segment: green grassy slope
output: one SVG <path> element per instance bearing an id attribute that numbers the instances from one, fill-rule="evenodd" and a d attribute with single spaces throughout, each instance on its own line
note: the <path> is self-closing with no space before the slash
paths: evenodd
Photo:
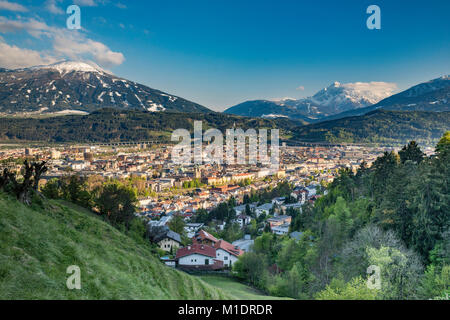
<path id="1" fill-rule="evenodd" d="M 235 297 L 240 300 L 290 300 L 290 298 L 286 298 L 270 296 L 265 295 L 254 289 L 231 278 L 223 276 L 209 275 L 205 275 L 200 277 L 204 281 L 208 283 L 213 286 L 220 288 L 225 292 Z"/>
<path id="2" fill-rule="evenodd" d="M 31 208 L 23 205 L 11 197 L 0 193 L 0 300 L 5 299 L 227 299 L 234 298 L 196 278 L 164 266 L 158 259 L 151 255 L 147 245 L 138 243 L 112 227 L 86 210 L 57 201 L 45 201 L 45 209 L 35 206 Z M 69 276 L 66 272 L 69 265 L 78 265 L 81 270 L 81 290 L 67 290 L 66 281 Z"/>

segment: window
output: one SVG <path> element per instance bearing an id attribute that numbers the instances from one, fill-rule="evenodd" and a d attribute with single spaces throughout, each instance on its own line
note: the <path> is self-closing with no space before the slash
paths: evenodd
<path id="1" fill-rule="evenodd" d="M 226 256 L 225 255 L 224 260 L 228 260 L 228 256 Z"/>

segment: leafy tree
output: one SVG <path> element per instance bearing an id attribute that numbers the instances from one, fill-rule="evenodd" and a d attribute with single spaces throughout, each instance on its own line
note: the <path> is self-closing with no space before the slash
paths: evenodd
<path id="1" fill-rule="evenodd" d="M 373 300 L 377 299 L 378 291 L 375 289 L 371 289 L 367 287 L 366 281 L 361 277 L 357 277 L 346 283 L 341 280 L 335 279 L 322 291 L 316 295 L 316 299 L 321 300 Z"/>
<path id="2" fill-rule="evenodd" d="M 168 225 L 170 229 L 171 230 L 181 235 L 185 233 L 185 229 L 184 228 L 186 224 L 183 217 L 180 215 L 174 215 L 172 219 L 169 221 Z"/>
<path id="3" fill-rule="evenodd" d="M 199 223 L 207 223 L 209 220 L 209 215 L 207 211 L 204 209 L 202 208 L 198 210 L 197 211 L 194 217 L 194 222 Z"/>
<path id="4" fill-rule="evenodd" d="M 131 220 L 129 229 L 127 234 L 136 241 L 142 243 L 146 237 L 146 222 L 140 218 L 136 218 Z"/>
<path id="5" fill-rule="evenodd" d="M 113 225 L 117 227 L 123 226 L 127 229 L 129 229 L 132 219 L 135 218 L 137 199 L 135 192 L 130 188 L 120 185 L 117 183 L 108 183 L 103 189 L 99 197 L 94 201 L 100 213 L 105 216 L 108 221 Z"/>
<path id="6" fill-rule="evenodd" d="M 230 205 L 226 202 L 222 202 L 214 209 L 210 212 L 209 217 L 210 215 L 210 220 L 215 219 L 221 221 L 230 222 L 235 216 L 235 212 L 233 208 L 229 206 Z"/>
<path id="7" fill-rule="evenodd" d="M 241 256 L 239 258 L 233 265 L 233 271 L 237 277 L 248 282 L 256 287 L 261 289 L 265 289 L 267 278 L 267 263 L 265 258 L 263 254 L 256 253 L 252 252 L 248 252 Z"/>
<path id="8" fill-rule="evenodd" d="M 439 268 L 433 265 L 429 265 L 421 281 L 419 289 L 420 297 L 424 299 L 430 299 L 447 298 L 450 294 L 450 266 L 448 265 L 444 266 L 439 272 Z"/>
<path id="9" fill-rule="evenodd" d="M 260 237 L 256 238 L 254 244 L 254 248 L 253 248 L 255 252 L 260 253 L 270 254 L 274 253 L 274 248 L 276 241 L 276 236 L 273 234 L 269 232 L 264 232 Z"/>
<path id="10" fill-rule="evenodd" d="M 62 197 L 66 200 L 79 205 L 83 206 L 90 209 L 93 205 L 93 200 L 87 188 L 86 182 L 86 178 L 82 177 L 78 175 L 72 175 L 70 176 L 61 178 L 61 182 L 60 184 Z"/>
<path id="11" fill-rule="evenodd" d="M 49 181 L 42 187 L 41 191 L 45 197 L 52 199 L 59 199 L 61 196 L 61 192 L 58 179 L 54 178 Z"/>
<path id="12" fill-rule="evenodd" d="M 422 266 L 418 257 L 411 252 L 402 252 L 398 249 L 383 246 L 378 249 L 374 248 L 366 248 L 369 265 L 375 265 L 379 267 L 381 271 L 381 292 L 380 294 L 383 299 L 412 299 L 417 297 L 417 290 L 422 269 Z"/>
<path id="13" fill-rule="evenodd" d="M 229 222 L 231 223 L 227 223 L 223 231 L 219 233 L 219 237 L 224 239 L 225 241 L 232 242 L 237 240 L 243 238 L 244 234 L 239 224 Z"/>
<path id="14" fill-rule="evenodd" d="M 352 239 L 345 244 L 339 253 L 340 259 L 337 269 L 338 273 L 342 275 L 345 281 L 349 281 L 353 278 L 360 276 L 365 276 L 367 268 L 370 266 L 367 248 L 374 248 L 379 249 L 383 247 L 395 248 L 401 251 L 407 250 L 392 230 L 383 231 L 378 225 L 370 224 L 359 230 Z"/>
<path id="15" fill-rule="evenodd" d="M 436 151 L 440 158 L 444 158 L 449 155 L 450 151 L 450 131 L 446 131 L 445 133 L 438 143 L 436 147 Z"/>

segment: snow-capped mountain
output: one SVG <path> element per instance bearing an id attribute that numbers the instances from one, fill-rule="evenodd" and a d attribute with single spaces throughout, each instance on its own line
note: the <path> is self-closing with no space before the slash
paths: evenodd
<path id="1" fill-rule="evenodd" d="M 333 107 L 336 112 L 340 112 L 352 109 L 359 108 L 374 104 L 387 97 L 392 95 L 396 88 L 396 84 L 381 82 L 375 82 L 365 83 L 361 82 L 342 84 L 335 82 L 330 86 L 321 90 L 310 99 L 312 103 L 322 106 Z"/>
<path id="2" fill-rule="evenodd" d="M 374 104 L 387 97 L 392 95 L 397 86 L 393 83 L 379 82 L 375 82 L 365 83 L 361 82 L 342 84 L 338 82 L 334 83 L 318 92 L 314 96 L 298 100 L 292 99 L 285 99 L 273 101 L 261 100 L 246 102 L 230 108 L 224 112 L 246 116 L 256 116 L 260 117 L 267 114 L 279 114 L 293 118 L 300 118 L 319 119 L 346 111 L 365 107 Z"/>
<path id="3" fill-rule="evenodd" d="M 450 77 L 446 75 L 439 78 L 428 81 L 414 86 L 406 90 L 382 100 L 377 103 L 367 107 L 358 109 L 351 110 L 335 115 L 326 118 L 326 120 L 336 119 L 351 116 L 359 116 L 378 109 L 397 111 L 431 111 L 435 112 L 450 111 Z"/>
<path id="4" fill-rule="evenodd" d="M 92 63 L 66 61 L 46 66 L 38 66 L 29 68 L 12 70 L 0 69 L 0 113 L 6 114 L 41 113 L 70 113 L 91 112 L 95 110 L 107 107 L 145 110 L 154 112 L 163 111 L 200 112 L 210 112 L 210 110 L 202 106 L 173 95 L 162 92 L 134 82 L 116 76 Z"/>

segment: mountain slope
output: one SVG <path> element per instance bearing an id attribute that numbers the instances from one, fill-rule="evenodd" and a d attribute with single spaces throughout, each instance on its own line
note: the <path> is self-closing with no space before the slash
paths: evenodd
<path id="1" fill-rule="evenodd" d="M 309 121 L 308 117 L 299 113 L 297 108 L 281 104 L 279 102 L 264 100 L 256 100 L 252 101 L 247 101 L 232 107 L 224 111 L 224 113 L 229 114 L 251 117 L 273 118 L 280 117 L 288 117 L 292 119 L 300 119 L 304 120 Z"/>
<path id="2" fill-rule="evenodd" d="M 95 65 L 79 62 L 61 62 L 52 65 L 13 70 L 0 69 L 0 113 L 6 114 L 27 113 L 43 113 L 66 112 L 72 110 L 90 112 L 107 107 L 153 111 L 206 112 L 212 111 L 202 106 L 173 95 L 168 94 L 128 80 L 114 76 Z"/>
<path id="3" fill-rule="evenodd" d="M 379 109 L 362 116 L 358 116 L 326 121 L 298 128 L 294 133 L 295 139 L 306 141 L 318 141 L 361 143 L 359 142 L 372 143 L 406 143 L 412 139 L 425 144 L 435 144 L 446 131 L 450 130 L 450 112 L 432 112 L 410 111 L 390 111 Z"/>
<path id="4" fill-rule="evenodd" d="M 348 111 L 335 115 L 327 117 L 326 120 L 338 119 L 350 116 L 354 116 L 363 115 L 374 110 L 381 109 L 399 111 L 433 111 L 435 112 L 450 111 L 450 78 L 448 75 L 419 84 L 399 93 L 382 100 L 376 104 L 363 108 Z"/>
<path id="5" fill-rule="evenodd" d="M 245 102 L 225 110 L 225 113 L 235 114 L 244 116 L 261 117 L 271 115 L 286 116 L 295 119 L 303 119 L 309 121 L 316 121 L 331 115 L 337 114 L 348 110 L 352 110 L 362 108 L 375 103 L 391 95 L 396 87 L 394 83 L 376 82 L 364 83 L 360 82 L 343 84 L 336 82 L 321 90 L 312 97 L 297 100 L 293 99 L 284 99 L 275 101 L 259 100 Z"/>
<path id="6" fill-rule="evenodd" d="M 44 201 L 45 209 L 36 206 L 29 208 L 0 192 L 0 300 L 11 299 L 166 299 L 224 299 L 232 298 L 198 279 L 165 266 L 150 253 L 149 246 L 136 242 L 89 212 L 74 205 L 58 201 Z M 66 271 L 70 265 L 79 265 L 81 272 L 81 290 L 67 290 L 66 281 L 69 276 Z"/>

